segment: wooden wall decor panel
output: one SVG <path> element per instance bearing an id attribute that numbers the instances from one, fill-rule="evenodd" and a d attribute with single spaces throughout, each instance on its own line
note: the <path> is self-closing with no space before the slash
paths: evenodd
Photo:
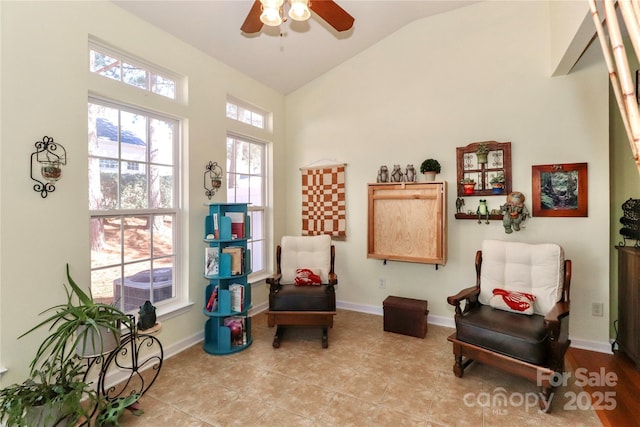
<path id="1" fill-rule="evenodd" d="M 432 182 L 428 183 L 390 183 L 368 184 L 368 258 L 444 265 L 446 261 L 446 182 Z"/>

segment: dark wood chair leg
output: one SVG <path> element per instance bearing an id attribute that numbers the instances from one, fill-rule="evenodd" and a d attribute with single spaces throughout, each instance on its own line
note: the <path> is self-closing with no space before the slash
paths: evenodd
<path id="1" fill-rule="evenodd" d="M 464 369 L 468 363 L 463 365 L 463 359 L 460 347 L 458 344 L 454 343 L 453 346 L 454 360 L 453 371 L 456 377 L 461 378 L 463 375 Z"/>
<path id="2" fill-rule="evenodd" d="M 280 341 L 284 332 L 284 328 L 282 326 L 278 325 L 276 328 L 276 330 L 273 341 L 272 345 L 275 349 L 280 347 Z"/>
<path id="3" fill-rule="evenodd" d="M 554 387 L 543 387 L 541 392 L 539 396 L 540 397 L 539 402 L 539 407 L 541 411 L 545 413 L 549 413 L 551 409 L 551 406 L 554 395 Z"/>
<path id="4" fill-rule="evenodd" d="M 322 330 L 322 347 L 324 348 L 328 348 L 328 329 L 327 327 L 323 327 Z"/>

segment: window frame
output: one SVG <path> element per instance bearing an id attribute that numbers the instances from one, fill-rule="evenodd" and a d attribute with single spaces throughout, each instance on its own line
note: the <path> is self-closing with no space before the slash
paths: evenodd
<path id="1" fill-rule="evenodd" d="M 185 81 L 184 77 L 176 73 L 169 70 L 153 64 L 132 55 L 109 46 L 108 44 L 92 39 L 89 41 L 88 56 L 90 73 L 120 83 L 124 86 L 145 92 L 175 102 L 185 103 L 185 97 L 186 91 L 184 87 Z M 95 51 L 118 60 L 122 63 L 128 63 L 146 71 L 152 75 L 171 80 L 175 83 L 174 94 L 173 98 L 159 93 L 152 90 L 151 83 L 149 88 L 143 88 L 127 83 L 122 80 L 122 76 L 117 80 L 91 70 L 91 51 Z M 150 75 L 149 80 L 153 78 Z"/>
<path id="2" fill-rule="evenodd" d="M 256 138 L 251 137 L 227 130 L 226 138 L 227 144 L 229 138 L 246 143 L 260 145 L 262 153 L 261 163 L 262 165 L 262 173 L 258 174 L 230 172 L 228 164 L 226 166 L 226 198 L 227 202 L 243 202 L 245 201 L 238 201 L 235 192 L 232 199 L 229 187 L 229 180 L 231 175 L 241 175 L 258 176 L 262 179 L 261 193 L 262 205 L 256 205 L 249 200 L 248 208 L 248 212 L 252 219 L 251 226 L 251 230 L 255 229 L 252 212 L 260 212 L 262 217 L 262 238 L 257 240 L 252 230 L 252 237 L 247 241 L 248 247 L 252 249 L 255 242 L 262 242 L 262 270 L 253 270 L 250 276 L 250 280 L 257 281 L 270 274 L 269 263 L 271 247 L 271 239 L 269 233 L 270 218 L 267 216 L 270 211 L 269 206 L 268 192 L 270 186 L 268 168 L 268 155 L 269 143 Z M 229 160 L 228 143 L 225 148 L 226 154 L 226 158 Z M 253 258 L 256 251 L 252 250 L 251 253 Z M 252 258 L 252 268 L 256 267 Z"/>
<path id="3" fill-rule="evenodd" d="M 225 106 L 225 115 L 227 119 L 242 123 L 253 128 L 271 132 L 272 130 L 272 114 L 260 108 L 230 96 L 227 96 L 227 100 Z M 229 105 L 235 106 L 238 109 L 243 109 L 251 113 L 252 117 L 251 121 L 249 122 L 242 120 L 237 116 L 234 117 L 229 115 Z M 263 125 L 262 127 L 254 125 L 253 115 L 261 116 Z"/>
<path id="4" fill-rule="evenodd" d="M 124 219 L 140 216 L 172 216 L 172 255 L 154 256 L 150 246 L 148 259 L 142 260 L 127 261 L 125 253 L 121 251 L 119 263 L 98 266 L 94 268 L 92 260 L 89 267 L 91 274 L 95 271 L 111 268 L 120 268 L 121 272 L 120 279 L 125 278 L 124 271 L 126 266 L 148 262 L 153 266 L 154 261 L 173 257 L 173 265 L 172 284 L 173 290 L 171 298 L 153 302 L 162 314 L 175 311 L 190 304 L 188 300 L 188 281 L 182 280 L 183 260 L 181 255 L 183 243 L 182 223 L 183 219 L 182 182 L 183 169 L 181 164 L 182 136 L 183 120 L 172 115 L 134 106 L 128 103 L 89 94 L 87 102 L 87 109 L 92 103 L 123 112 L 144 115 L 148 121 L 153 119 L 173 122 L 175 126 L 172 148 L 172 170 L 173 186 L 172 190 L 173 208 L 151 208 L 133 209 L 129 208 L 89 209 L 90 220 L 101 218 L 111 218 L 116 217 L 121 220 L 121 228 Z M 116 169 L 119 178 L 121 173 L 130 172 L 128 165 L 132 162 L 123 157 L 118 147 L 118 158 L 88 154 L 87 160 L 97 159 L 99 163 L 106 160 L 113 160 L 121 164 Z M 151 166 L 159 164 L 151 161 L 150 154 L 147 150 L 144 162 L 136 161 L 132 163 L 144 164 L 148 175 Z M 150 183 L 147 179 L 146 187 L 148 197 Z M 121 248 L 125 247 L 125 241 L 120 241 Z M 149 239 L 153 238 L 153 233 L 151 229 Z M 124 301 L 119 307 L 124 309 Z M 122 195 L 119 190 L 118 198 Z M 166 163 L 161 166 L 167 167 Z"/>

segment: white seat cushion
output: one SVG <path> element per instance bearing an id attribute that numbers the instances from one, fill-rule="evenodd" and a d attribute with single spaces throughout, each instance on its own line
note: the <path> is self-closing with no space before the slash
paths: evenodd
<path id="1" fill-rule="evenodd" d="M 550 243 L 540 244 L 532 244 L 491 240 L 484 240 L 482 248 L 482 259 L 479 302 L 488 306 L 495 288 L 532 294 L 536 297 L 534 304 L 534 313 L 542 315 L 546 315 L 561 297 L 564 274 L 564 251 L 559 245 Z"/>
<path id="2" fill-rule="evenodd" d="M 331 237 L 328 235 L 319 235 L 317 236 L 283 236 L 281 242 L 281 261 L 280 265 L 282 274 L 281 283 L 286 284 L 295 283 L 296 269 L 309 269 L 320 276 L 322 283 L 328 283 L 328 275 L 330 271 L 331 255 Z"/>

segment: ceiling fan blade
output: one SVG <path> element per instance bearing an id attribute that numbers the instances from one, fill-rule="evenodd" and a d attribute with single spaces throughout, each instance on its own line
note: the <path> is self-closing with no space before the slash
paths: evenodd
<path id="1" fill-rule="evenodd" d="M 311 0 L 310 5 L 311 10 L 312 10 L 339 32 L 349 30 L 353 25 L 355 19 L 342 8 L 332 0 Z"/>
<path id="2" fill-rule="evenodd" d="M 262 9 L 260 0 L 255 0 L 244 22 L 241 27 L 241 31 L 248 34 L 255 33 L 259 32 L 262 28 L 263 24 L 260 19 L 260 16 L 262 12 Z"/>

